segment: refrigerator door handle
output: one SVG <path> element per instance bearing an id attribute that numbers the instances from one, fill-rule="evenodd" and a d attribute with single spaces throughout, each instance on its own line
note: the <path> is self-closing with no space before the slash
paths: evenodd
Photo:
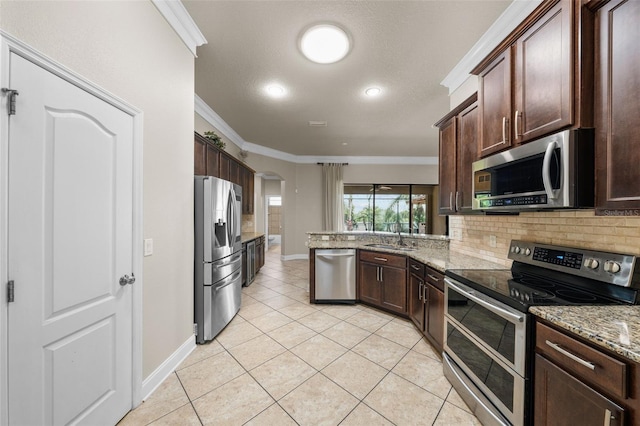
<path id="1" fill-rule="evenodd" d="M 242 272 L 241 269 L 235 272 L 231 275 L 226 278 L 218 285 L 212 290 L 216 291 L 216 292 L 221 290 L 226 287 L 235 283 Z"/>

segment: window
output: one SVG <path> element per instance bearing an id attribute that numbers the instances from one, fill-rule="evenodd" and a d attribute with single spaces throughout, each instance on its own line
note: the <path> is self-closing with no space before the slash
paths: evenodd
<path id="1" fill-rule="evenodd" d="M 431 233 L 431 207 L 430 200 L 434 185 L 420 185 L 372 184 L 368 185 L 344 184 L 344 203 L 345 231 L 351 231 L 386 232 L 420 234 Z"/>

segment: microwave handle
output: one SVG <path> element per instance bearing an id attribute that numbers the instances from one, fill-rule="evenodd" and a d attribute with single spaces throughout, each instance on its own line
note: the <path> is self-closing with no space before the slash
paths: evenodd
<path id="1" fill-rule="evenodd" d="M 554 151 L 557 147 L 556 141 L 551 141 L 548 145 L 546 149 L 543 161 L 542 176 L 544 189 L 549 199 L 555 199 L 556 196 L 552 187 L 550 175 L 550 171 L 551 159 Z"/>

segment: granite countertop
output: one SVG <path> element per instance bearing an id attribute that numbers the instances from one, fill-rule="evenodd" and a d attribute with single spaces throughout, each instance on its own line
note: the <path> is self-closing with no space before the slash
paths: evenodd
<path id="1" fill-rule="evenodd" d="M 357 241 L 319 241 L 309 243 L 309 248 L 318 249 L 350 248 L 381 252 L 393 254 L 404 255 L 429 266 L 443 273 L 448 269 L 506 269 L 503 265 L 477 258 L 450 250 L 446 248 L 424 248 L 418 247 L 414 250 L 409 251 L 403 250 L 396 250 L 389 248 L 380 248 L 372 247 Z"/>
<path id="2" fill-rule="evenodd" d="M 545 306 L 531 307 L 530 312 L 535 315 L 546 320 L 559 327 L 582 337 L 598 346 L 608 349 L 633 361 L 640 362 L 640 305 L 633 306 Z"/>
<path id="3" fill-rule="evenodd" d="M 248 232 L 244 232 L 242 233 L 241 234 L 241 240 L 242 244 L 256 239 L 266 234 L 262 233 Z"/>

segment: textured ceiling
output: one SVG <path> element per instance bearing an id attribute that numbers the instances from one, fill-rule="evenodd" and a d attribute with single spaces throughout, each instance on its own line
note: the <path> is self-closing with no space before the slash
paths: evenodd
<path id="1" fill-rule="evenodd" d="M 196 93 L 246 141 L 295 155 L 334 156 L 438 156 L 438 133 L 431 125 L 449 110 L 448 91 L 439 83 L 508 6 L 511 0 L 367 1 L 182 1 L 209 43 L 197 48 L 196 71 Z M 310 62 L 298 51 L 297 42 L 303 30 L 318 22 L 334 22 L 347 30 L 353 42 L 352 50 L 346 58 L 334 64 L 323 65 Z M 275 81 L 287 89 L 286 97 L 274 100 L 265 95 L 264 86 Z M 362 93 L 369 86 L 382 87 L 382 95 L 370 99 Z M 308 121 L 328 121 L 328 127 L 308 127 Z"/>

